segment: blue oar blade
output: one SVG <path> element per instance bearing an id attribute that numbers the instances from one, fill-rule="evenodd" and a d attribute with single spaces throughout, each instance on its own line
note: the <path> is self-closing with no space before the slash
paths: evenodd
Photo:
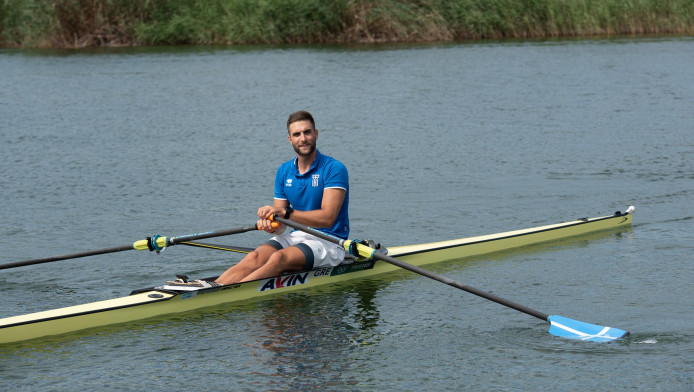
<path id="1" fill-rule="evenodd" d="M 551 324 L 549 331 L 550 334 L 566 338 L 597 342 L 607 342 L 619 339 L 628 334 L 628 332 L 620 329 L 592 324 L 579 321 L 556 315 L 552 315 L 547 319 Z"/>

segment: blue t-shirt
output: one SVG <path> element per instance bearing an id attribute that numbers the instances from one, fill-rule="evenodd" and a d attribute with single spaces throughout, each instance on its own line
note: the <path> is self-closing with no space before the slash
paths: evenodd
<path id="1" fill-rule="evenodd" d="M 274 195 L 275 199 L 289 201 L 291 207 L 296 210 L 303 211 L 317 210 L 321 208 L 324 189 L 337 188 L 345 190 L 345 198 L 333 226 L 328 228 L 317 228 L 321 231 L 346 240 L 349 234 L 348 203 L 349 197 L 348 173 L 345 165 L 331 157 L 324 155 L 317 151 L 315 159 L 310 169 L 304 174 L 299 173 L 296 158 L 284 163 L 278 168 L 275 180 L 275 188 Z"/>

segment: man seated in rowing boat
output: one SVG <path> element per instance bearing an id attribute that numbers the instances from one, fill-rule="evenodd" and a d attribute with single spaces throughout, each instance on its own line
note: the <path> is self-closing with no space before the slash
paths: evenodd
<path id="1" fill-rule="evenodd" d="M 258 208 L 258 227 L 274 235 L 269 241 L 252 251 L 237 264 L 223 273 L 215 282 L 222 284 L 228 284 L 272 277 L 285 272 L 306 270 L 323 266 L 335 266 L 343 262 L 346 251 L 340 246 L 298 230 L 290 231 L 283 225 L 275 229 L 270 218 L 276 214 L 280 216 L 317 229 L 323 232 L 347 240 L 349 232 L 348 205 L 349 196 L 348 173 L 345 165 L 331 157 L 321 154 L 316 147 L 318 134 L 312 114 L 303 110 L 290 114 L 287 123 L 288 139 L 297 154 L 295 158 L 280 165 L 276 174 L 273 206 L 268 205 Z"/>

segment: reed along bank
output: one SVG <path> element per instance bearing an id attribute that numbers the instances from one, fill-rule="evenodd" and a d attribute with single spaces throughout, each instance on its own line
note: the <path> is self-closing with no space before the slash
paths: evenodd
<path id="1" fill-rule="evenodd" d="M 419 1 L 393 0 L 202 0 L 0 0 L 0 47 L 89 47 L 96 46 L 248 44 L 412 42 L 457 41 L 473 39 L 526 38 L 660 34 L 694 34 L 694 0 L 456 0 L 446 1 L 424 0 Z"/>

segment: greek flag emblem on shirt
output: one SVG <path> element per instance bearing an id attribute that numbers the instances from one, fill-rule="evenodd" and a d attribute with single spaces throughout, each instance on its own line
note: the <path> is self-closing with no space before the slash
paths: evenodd
<path id="1" fill-rule="evenodd" d="M 315 174 L 313 175 L 312 176 L 312 186 L 315 187 L 319 186 L 319 182 L 318 181 L 320 176 L 319 174 Z"/>

